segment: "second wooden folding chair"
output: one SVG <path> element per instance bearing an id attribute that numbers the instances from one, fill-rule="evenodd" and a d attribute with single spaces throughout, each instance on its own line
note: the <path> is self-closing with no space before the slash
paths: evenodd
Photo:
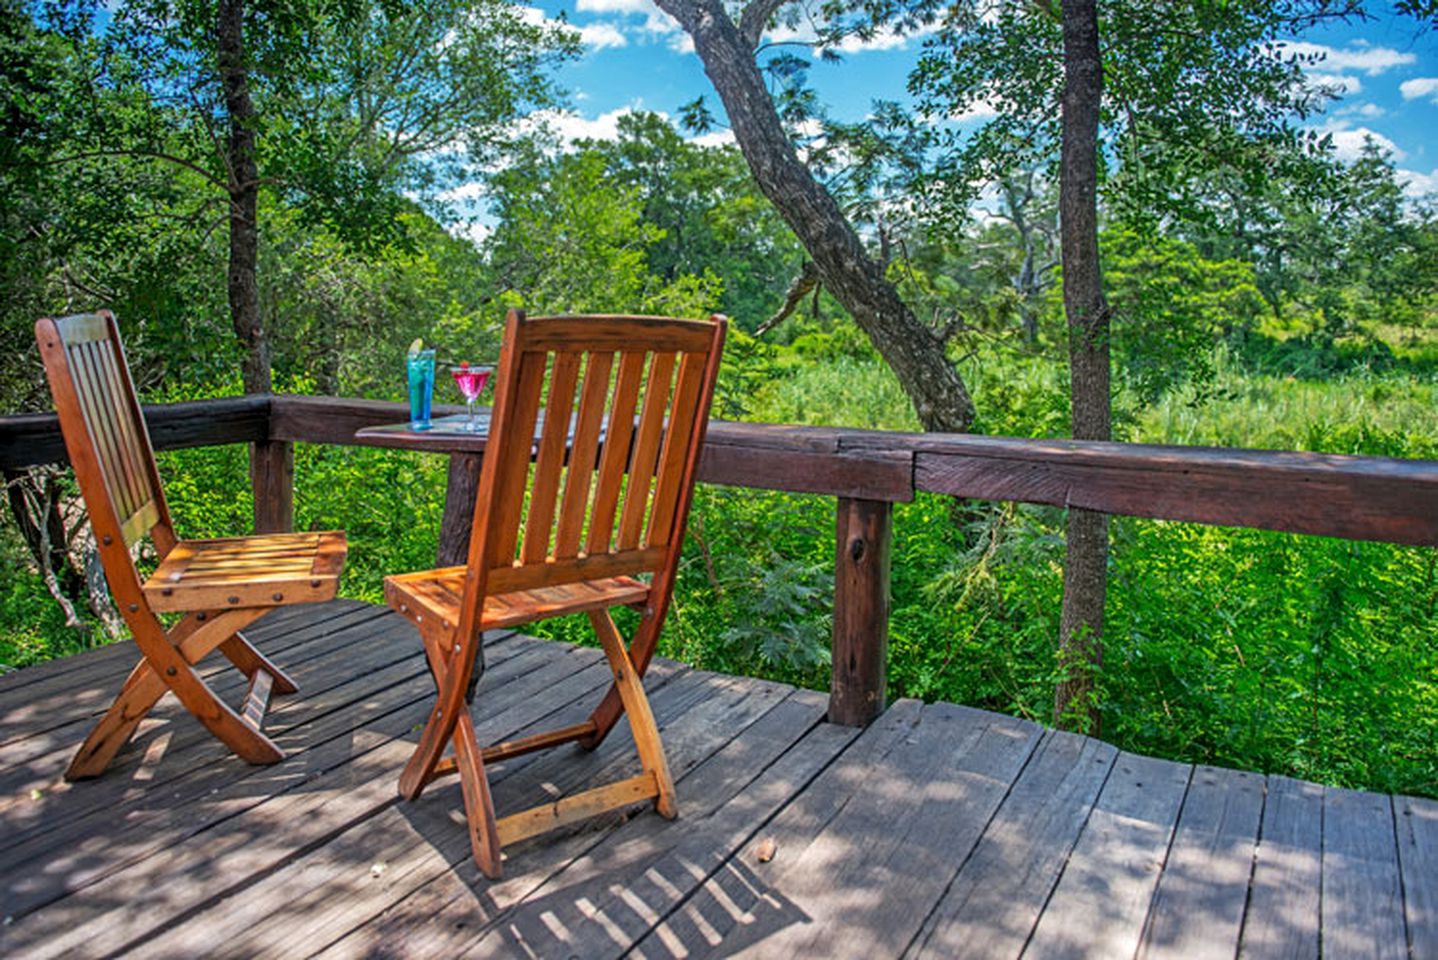
<path id="1" fill-rule="evenodd" d="M 386 600 L 418 627 L 437 688 L 437 700 L 400 783 L 401 795 L 412 800 L 438 775 L 459 773 L 475 860 L 487 876 L 498 878 L 501 847 L 573 821 L 650 799 L 663 816 L 676 816 L 674 790 L 660 738 L 641 682 L 668 609 L 725 332 L 725 320 L 693 321 L 645 317 L 528 317 L 510 312 L 497 374 L 496 399 L 485 451 L 466 566 L 386 578 Z M 484 748 L 478 745 L 467 702 L 482 668 L 481 632 L 578 612 L 586 613 L 603 647 L 614 681 L 606 697 L 584 723 Z M 597 747 L 621 715 L 628 715 L 642 769 L 639 775 L 498 819 L 485 767 L 506 758 L 574 741 Z M 640 625 L 627 647 L 608 611 L 624 604 L 640 609 Z"/>
<path id="2" fill-rule="evenodd" d="M 278 606 L 333 599 L 347 548 L 343 531 L 288 533 L 206 540 L 177 540 L 113 315 L 103 312 L 37 321 L 36 334 L 68 452 L 87 508 L 110 592 L 142 655 L 119 693 L 76 754 L 65 776 L 71 780 L 99 776 L 161 697 L 171 690 L 189 712 L 242 759 L 255 764 L 277 763 L 285 754 L 260 728 L 271 695 L 295 692 L 292 680 L 250 644 L 241 630 Z M 218 698 L 194 667 L 216 648 L 249 678 L 249 690 L 239 712 Z M 143 582 L 130 552 L 137 542 L 148 536 L 161 559 L 156 571 Z M 159 614 L 184 614 L 167 630 Z"/>

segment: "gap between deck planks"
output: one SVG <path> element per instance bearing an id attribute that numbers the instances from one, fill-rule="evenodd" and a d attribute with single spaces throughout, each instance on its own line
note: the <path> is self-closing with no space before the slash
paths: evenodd
<path id="1" fill-rule="evenodd" d="M 1104 956 L 1316 956 L 1361 956 L 1428 957 L 1438 942 L 1438 804 L 1120 754 L 1110 745 L 969 708 L 902 701 L 864 732 L 823 723 L 824 697 L 812 692 L 657 662 L 647 681 L 678 782 L 681 818 L 671 824 L 644 807 L 513 847 L 502 883 L 482 881 L 469 859 L 456 784 L 437 784 L 416 804 L 395 802 L 394 780 L 433 695 L 417 642 L 401 620 L 360 604 L 340 602 L 258 623 L 250 634 L 301 680 L 302 694 L 278 700 L 265 725 L 291 755 L 276 767 L 251 768 L 224 755 L 191 719 L 172 709 L 149 724 L 106 779 L 57 787 L 52 783 L 98 707 L 63 691 L 99 687 L 102 706 L 135 657 L 130 644 L 76 658 L 81 664 L 1 678 L 0 813 L 0 952 L 7 956 L 97 955 L 399 957 L 482 955 Z M 493 639 L 474 714 L 484 740 L 582 718 L 609 680 L 598 651 L 512 636 Z M 626 776 L 637 770 L 623 728 L 596 755 L 566 748 L 512 759 L 496 769 L 495 796 L 501 811 Z M 215 662 L 225 685 L 237 697 L 245 678 Z M 770 862 L 754 856 L 760 839 L 777 843 Z M 50 784 L 37 804 L 26 796 L 31 783 Z M 21 693 L 27 689 L 48 708 L 37 713 Z"/>

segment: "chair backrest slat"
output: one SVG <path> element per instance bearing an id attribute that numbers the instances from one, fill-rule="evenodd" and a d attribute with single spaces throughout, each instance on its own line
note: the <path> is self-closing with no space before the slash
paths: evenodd
<path id="1" fill-rule="evenodd" d="M 700 322 L 641 317 L 569 317 L 528 319 L 513 311 L 509 319 L 497 377 L 495 411 L 477 498 L 463 621 L 474 625 L 485 594 L 627 574 L 672 572 L 695 471 L 724 333 L 723 320 Z M 536 449 L 535 429 L 542 403 L 544 419 Z"/>
<path id="2" fill-rule="evenodd" d="M 43 318 L 36 324 L 36 331 L 68 450 L 98 538 L 118 536 L 126 548 L 153 533 L 163 554 L 172 546 L 173 534 L 147 431 L 112 316 L 103 312 L 57 319 Z"/>
<path id="3" fill-rule="evenodd" d="M 606 553 L 611 540 L 620 489 L 623 482 L 634 431 L 634 416 L 643 375 L 645 357 L 644 353 L 626 352 L 621 354 L 620 367 L 613 399 L 610 405 L 608 425 L 601 458 L 585 549 L 587 553 Z"/>
<path id="4" fill-rule="evenodd" d="M 512 565 L 514 560 L 535 429 L 547 365 L 547 355 L 540 353 L 521 354 L 513 386 L 510 429 L 502 432 L 492 429 L 491 438 L 498 439 L 499 473 L 489 508 L 494 511 L 495 521 L 491 550 L 486 562 L 492 567 Z"/>
<path id="5" fill-rule="evenodd" d="M 675 354 L 658 352 L 653 357 L 649 370 L 640 420 L 630 462 L 623 506 L 616 541 L 618 551 L 637 548 L 648 505 L 648 497 L 662 437 L 675 364 Z"/>
<path id="6" fill-rule="evenodd" d="M 545 409 L 545 418 L 535 468 L 520 557 L 521 564 L 541 562 L 549 555 L 550 540 L 557 504 L 557 496 L 565 458 L 578 371 L 583 358 L 580 353 L 563 352 L 555 354 Z"/>
<path id="7" fill-rule="evenodd" d="M 613 367 L 614 353 L 590 353 L 576 424 L 575 432 L 569 455 L 569 465 L 558 527 L 555 536 L 554 556 L 558 559 L 570 559 L 578 555 L 584 523 L 588 515 L 589 496 L 598 461 L 599 442 Z"/>
<path id="8" fill-rule="evenodd" d="M 703 386 L 705 371 L 705 358 L 697 354 L 686 354 L 681 362 L 667 430 L 657 472 L 649 526 L 645 536 L 646 543 L 651 546 L 668 545 L 673 524 L 676 500 L 683 482 L 683 471 L 694 436 L 693 423 Z"/>
<path id="9" fill-rule="evenodd" d="M 125 393 L 118 383 L 113 352 L 106 343 L 94 342 L 83 345 L 90 352 L 88 373 L 92 380 L 92 392 L 87 395 L 94 403 L 92 422 L 97 422 L 108 442 L 110 459 L 106 465 L 108 474 L 112 476 L 122 503 L 121 516 L 127 518 L 135 516 L 153 497 L 141 460 L 142 456 L 133 432 L 129 427 L 124 407 Z"/>

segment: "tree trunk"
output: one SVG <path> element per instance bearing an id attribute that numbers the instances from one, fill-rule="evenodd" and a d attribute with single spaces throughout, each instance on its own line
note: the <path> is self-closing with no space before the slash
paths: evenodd
<path id="1" fill-rule="evenodd" d="M 716 0 L 656 0 L 658 6 L 676 19 L 693 40 L 707 74 L 724 105 L 737 142 L 758 185 L 802 243 L 817 268 L 822 285 L 844 306 L 892 369 L 926 430 L 960 432 L 969 429 L 975 409 L 964 383 L 944 353 L 943 343 L 908 309 L 884 274 L 884 266 L 871 258 L 838 204 L 796 155 L 754 60 L 755 42 L 774 4 L 755 0 L 757 15 L 751 22 L 746 10 L 744 34 Z"/>
<path id="2" fill-rule="evenodd" d="M 1062 6 L 1066 87 L 1063 94 L 1060 204 L 1064 302 L 1069 334 L 1073 436 L 1078 439 L 1107 440 L 1111 438 L 1108 310 L 1103 293 L 1099 257 L 1097 210 L 1097 143 L 1102 83 L 1096 0 L 1067 0 Z M 1093 695 L 1094 673 L 1101 667 L 1109 520 L 1105 514 L 1070 508 L 1058 660 L 1063 675 L 1055 694 L 1055 723 L 1097 734 L 1099 714 Z"/>
<path id="3" fill-rule="evenodd" d="M 230 210 L 229 232 L 228 295 L 234 331 L 243 350 L 242 369 L 244 390 L 248 393 L 266 393 L 271 391 L 271 349 L 260 314 L 256 270 L 258 247 L 258 175 L 255 144 L 255 111 L 249 90 L 244 45 L 244 0 L 219 0 L 217 35 L 218 62 L 229 126 L 226 153 Z"/>

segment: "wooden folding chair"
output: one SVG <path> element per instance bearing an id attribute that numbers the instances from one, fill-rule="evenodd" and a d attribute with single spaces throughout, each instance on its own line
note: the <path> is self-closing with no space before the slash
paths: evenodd
<path id="1" fill-rule="evenodd" d="M 436 776 L 459 773 L 474 858 L 487 877 L 501 877 L 501 847 L 570 822 L 653 798 L 662 816 L 676 817 L 674 790 L 664 752 L 642 685 L 670 600 L 725 331 L 723 317 L 702 321 L 620 316 L 527 318 L 511 310 L 497 372 L 496 399 L 483 463 L 466 566 L 389 577 L 384 584 L 387 602 L 418 627 L 437 688 L 437 701 L 399 784 L 402 797 L 413 800 Z M 480 749 L 468 708 L 476 680 L 483 671 L 481 633 L 490 630 L 578 612 L 586 612 L 604 650 L 615 681 L 589 720 L 579 724 Z M 496 820 L 484 765 L 572 741 L 593 749 L 623 714 L 628 715 L 643 773 Z M 641 610 L 641 623 L 627 648 L 608 610 L 624 604 Z M 452 743 L 453 758 L 441 756 Z"/>
<path id="2" fill-rule="evenodd" d="M 155 464 L 153 452 L 112 314 L 105 312 L 37 321 L 36 334 L 71 463 L 87 506 L 107 583 L 142 655 L 112 705 L 84 742 L 65 773 L 68 780 L 99 776 L 165 691 L 173 691 L 185 708 L 240 757 L 255 764 L 276 763 L 284 753 L 259 730 L 271 694 L 295 693 L 296 685 L 247 641 L 241 630 L 275 606 L 333 599 L 346 552 L 344 532 L 314 532 L 207 540 L 177 540 Z M 194 666 L 216 648 L 250 679 L 247 695 L 238 713 L 216 697 Z M 131 553 L 132 545 L 149 535 L 161 560 L 157 570 L 142 584 Z M 159 613 L 184 614 L 167 631 Z"/>

